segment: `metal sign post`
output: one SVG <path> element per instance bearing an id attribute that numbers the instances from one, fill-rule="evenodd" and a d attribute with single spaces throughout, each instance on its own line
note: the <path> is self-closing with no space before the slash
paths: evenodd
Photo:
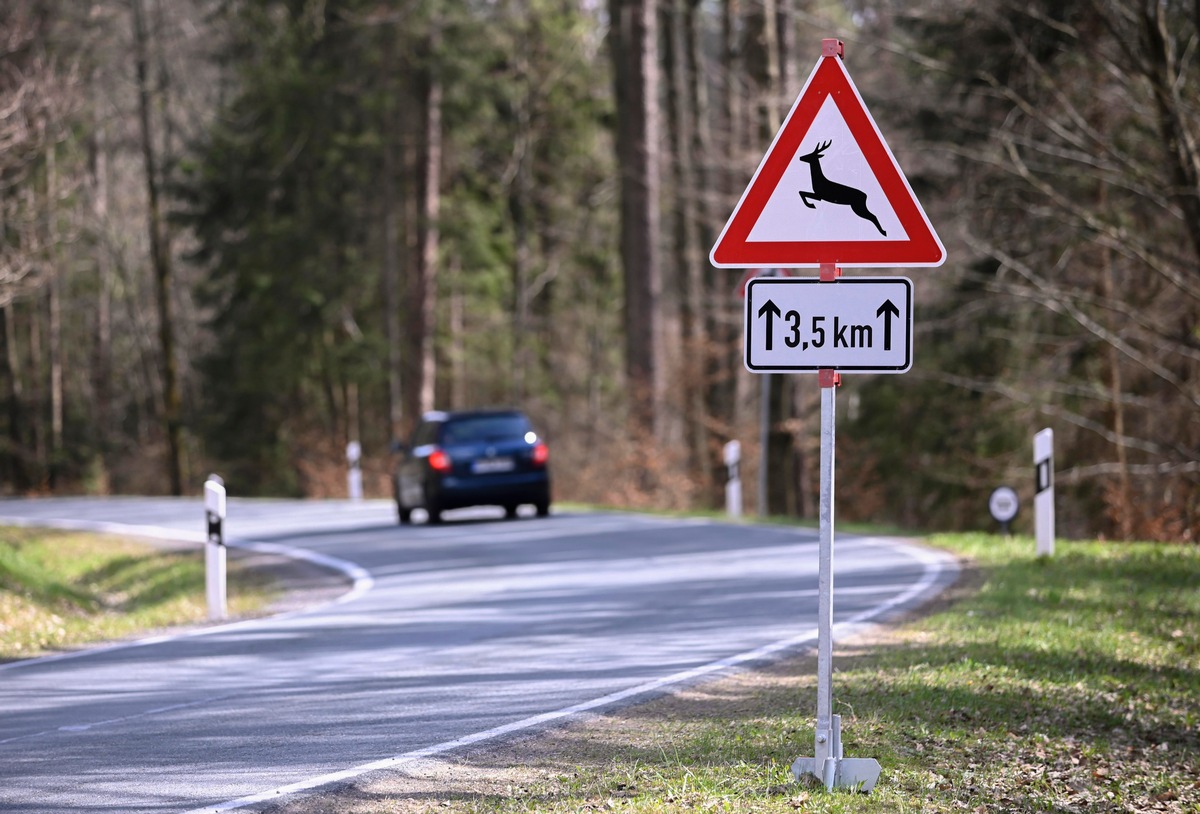
<path id="1" fill-rule="evenodd" d="M 873 758 L 848 759 L 844 757 L 841 740 L 841 720 L 832 710 L 833 636 L 833 584 L 836 412 L 836 391 L 841 382 L 840 372 L 827 368 L 819 370 L 818 381 L 821 391 L 819 549 L 818 554 L 818 625 L 817 710 L 813 758 L 800 757 L 792 764 L 792 773 L 798 781 L 807 776 L 814 777 L 830 790 L 836 787 L 847 787 L 869 793 L 874 787 L 881 772 L 880 764 Z M 828 265 L 822 266 L 820 280 L 824 283 L 836 282 L 841 270 Z"/>
<path id="2" fill-rule="evenodd" d="M 844 45 L 837 39 L 822 39 L 822 55 L 709 254 L 715 268 L 820 268 L 820 280 L 754 279 L 745 283 L 745 366 L 751 373 L 818 372 L 821 391 L 821 437 L 817 717 L 813 757 L 798 758 L 791 767 L 796 779 L 814 776 L 830 790 L 839 786 L 870 792 L 882 770 L 876 759 L 846 759 L 842 751 L 840 717 L 832 712 L 834 485 L 835 397 L 842 373 L 903 373 L 911 369 L 913 328 L 912 283 L 906 277 L 840 279 L 839 264 L 874 267 L 939 266 L 946 260 L 945 250 L 843 65 Z M 760 485 L 760 506 L 767 490 Z"/>

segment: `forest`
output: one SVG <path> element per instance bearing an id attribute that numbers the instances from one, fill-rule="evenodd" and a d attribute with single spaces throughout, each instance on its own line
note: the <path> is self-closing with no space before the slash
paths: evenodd
<path id="1" fill-rule="evenodd" d="M 345 497 L 348 442 L 361 443 L 368 495 L 391 496 L 389 450 L 425 410 L 507 405 L 525 408 L 551 447 L 556 499 L 641 509 L 719 509 L 723 504 L 725 443 L 738 439 L 748 509 L 809 519 L 818 511 L 819 389 L 814 375 L 750 374 L 742 363 L 744 270 L 712 267 L 708 252 L 821 53 L 822 38 L 844 41 L 844 63 L 948 252 L 942 267 L 870 271 L 911 277 L 915 286 L 914 365 L 907 374 L 844 376 L 838 392 L 837 517 L 922 530 L 988 528 L 987 494 L 1007 484 L 1033 505 L 1032 435 L 1053 428 L 1060 536 L 1200 541 L 1200 5 L 1173 0 L 6 0 L 0 3 L 0 494 L 197 494 L 207 473 L 221 473 L 232 495 Z"/>

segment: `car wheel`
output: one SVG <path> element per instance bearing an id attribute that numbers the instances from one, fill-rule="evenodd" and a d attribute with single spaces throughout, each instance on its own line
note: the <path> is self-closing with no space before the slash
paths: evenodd
<path id="1" fill-rule="evenodd" d="M 506 520 L 510 520 L 517 519 L 518 515 L 518 506 L 515 504 L 508 504 L 504 506 Z"/>
<path id="2" fill-rule="evenodd" d="M 550 505 L 549 501 L 537 503 L 535 507 L 536 509 L 536 515 L 539 517 L 548 517 L 550 513 Z"/>
<path id="3" fill-rule="evenodd" d="M 397 510 L 399 523 L 402 525 L 407 525 L 411 523 L 411 509 L 407 509 L 398 503 L 397 504 Z"/>
<path id="4" fill-rule="evenodd" d="M 430 524 L 440 524 L 442 521 L 442 508 L 438 501 L 430 494 L 430 490 L 426 487 L 424 497 L 424 507 L 427 513 L 427 522 Z"/>

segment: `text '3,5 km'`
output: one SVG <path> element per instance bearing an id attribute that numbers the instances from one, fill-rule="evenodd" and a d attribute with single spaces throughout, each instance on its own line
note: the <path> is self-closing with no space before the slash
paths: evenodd
<path id="1" fill-rule="evenodd" d="M 769 299 L 758 311 L 758 316 L 766 318 L 765 351 L 772 351 L 774 343 L 774 317 L 782 317 L 786 323 L 787 332 L 783 343 L 789 348 L 799 347 L 803 350 L 824 348 L 827 340 L 827 316 L 813 315 L 811 322 L 811 340 L 802 339 L 803 316 L 795 309 L 783 314 L 773 300 Z M 858 348 L 869 349 L 874 347 L 874 326 L 870 324 L 853 324 L 842 322 L 840 316 L 834 314 L 831 330 L 833 348 Z M 892 317 L 900 314 L 898 309 L 889 298 L 877 310 L 876 315 L 883 318 L 882 344 L 884 352 L 892 349 Z"/>
<path id="2" fill-rule="evenodd" d="M 888 277 L 884 278 L 844 278 L 832 283 L 822 283 L 816 278 L 756 278 L 747 285 L 745 365 L 750 371 L 815 371 L 826 367 L 843 372 L 878 373 L 903 373 L 912 365 L 912 284 L 908 278 Z"/>

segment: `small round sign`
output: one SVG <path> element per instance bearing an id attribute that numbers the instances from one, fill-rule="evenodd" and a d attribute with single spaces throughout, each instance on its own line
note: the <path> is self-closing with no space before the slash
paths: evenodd
<path id="1" fill-rule="evenodd" d="M 1006 524 L 1015 518 L 1019 509 L 1019 499 L 1017 493 L 1010 487 L 1002 486 L 992 492 L 989 499 L 989 510 L 993 518 L 998 522 Z"/>

